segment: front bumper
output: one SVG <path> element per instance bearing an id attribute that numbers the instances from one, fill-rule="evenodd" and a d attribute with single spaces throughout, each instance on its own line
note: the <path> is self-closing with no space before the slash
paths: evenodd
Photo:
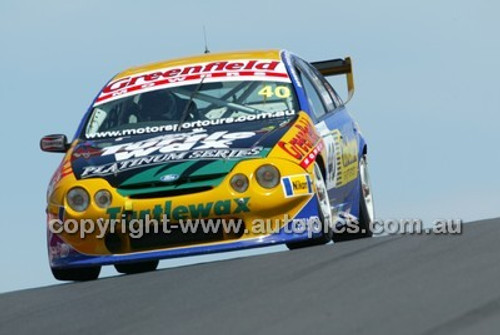
<path id="1" fill-rule="evenodd" d="M 262 189 L 254 179 L 254 171 L 263 164 L 272 164 L 279 167 L 282 177 L 282 182 L 290 176 L 304 176 L 304 181 L 311 172 L 291 162 L 280 159 L 258 159 L 243 161 L 238 164 L 218 186 L 208 191 L 165 198 L 141 199 L 132 199 L 119 195 L 104 179 L 70 180 L 67 187 L 59 187 L 54 193 L 49 210 L 49 218 L 57 217 L 63 221 L 72 219 L 78 221 L 89 219 L 118 219 L 124 214 L 130 219 L 163 214 L 176 221 L 180 219 L 230 219 L 243 221 L 245 230 L 238 234 L 224 234 L 214 241 L 202 241 L 188 242 L 175 245 L 147 245 L 139 248 L 131 240 L 120 235 L 120 244 L 118 248 L 112 249 L 105 238 L 100 237 L 101 231 L 89 232 L 83 239 L 79 233 L 71 234 L 64 232 L 56 234 L 49 230 L 48 241 L 50 263 L 53 268 L 91 266 L 162 259 L 258 247 L 303 240 L 317 236 L 316 232 L 305 226 L 311 219 L 318 218 L 318 203 L 313 189 L 297 192 L 296 196 L 290 196 L 290 190 L 280 184 L 272 190 Z M 86 212 L 80 213 L 71 210 L 65 201 L 65 194 L 69 188 L 76 186 L 84 187 L 91 195 L 99 189 L 108 189 L 113 194 L 113 202 L 106 211 L 92 204 Z M 231 188 L 229 181 L 235 173 L 246 173 L 251 185 L 245 193 L 238 193 Z M 265 230 L 255 226 L 255 222 L 262 224 L 263 218 L 267 225 Z M 289 221 L 282 221 L 285 215 Z"/>
<path id="2" fill-rule="evenodd" d="M 250 238 L 243 238 L 233 241 L 223 241 L 215 243 L 147 251 L 124 254 L 92 255 L 81 253 L 74 249 L 60 238 L 57 234 L 48 233 L 49 253 L 50 264 L 52 268 L 66 268 L 96 266 L 156 260 L 223 252 L 262 247 L 287 243 L 303 241 L 312 238 L 318 237 L 319 233 L 313 229 L 304 226 L 304 222 L 310 219 L 314 222 L 317 220 L 318 206 L 316 195 L 310 199 L 305 207 L 287 227 L 283 227 L 279 232 L 265 236 Z M 295 227 L 291 225 L 301 225 L 301 228 Z"/>

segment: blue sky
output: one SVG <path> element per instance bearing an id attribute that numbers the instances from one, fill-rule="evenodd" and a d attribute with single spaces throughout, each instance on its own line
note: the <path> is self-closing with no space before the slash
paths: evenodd
<path id="1" fill-rule="evenodd" d="M 110 77 L 124 68 L 158 60 L 197 54 L 203 51 L 202 25 L 207 27 L 210 50 L 215 51 L 275 48 L 286 48 L 312 61 L 349 55 L 353 58 L 357 92 L 349 106 L 369 142 L 370 165 L 376 198 L 377 216 L 383 218 L 423 218 L 427 223 L 437 218 L 461 218 L 467 221 L 499 216 L 500 182 L 497 171 L 500 161 L 498 154 L 500 113 L 499 76 L 500 45 L 498 41 L 500 4 L 496 1 L 361 1 L 313 1 L 301 2 L 279 1 L 189 1 L 21 1 L 3 0 L 0 4 L 0 81 L 3 157 L 0 167 L 1 194 L 0 247 L 0 292 L 55 283 L 48 268 L 45 244 L 45 193 L 49 178 L 61 159 L 61 155 L 42 153 L 38 147 L 39 137 L 49 133 L 74 134 L 79 121 L 95 94 Z M 219 255 L 162 262 L 163 266 L 216 259 Z M 263 251 L 253 251 L 224 256 L 244 255 Z"/>

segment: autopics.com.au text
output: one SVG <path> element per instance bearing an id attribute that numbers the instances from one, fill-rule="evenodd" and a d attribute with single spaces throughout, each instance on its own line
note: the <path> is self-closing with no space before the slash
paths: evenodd
<path id="1" fill-rule="evenodd" d="M 288 234 L 307 234 L 310 238 L 316 236 L 323 231 L 332 230 L 334 234 L 354 234 L 365 233 L 367 228 L 362 226 L 355 217 L 342 218 L 338 217 L 327 225 L 323 225 L 319 217 L 314 216 L 306 219 L 289 218 L 286 214 L 282 219 L 254 219 L 250 224 L 246 224 L 240 219 L 190 219 L 173 222 L 165 215 L 160 220 L 147 216 L 137 219 L 128 219 L 124 216 L 120 219 L 83 219 L 79 220 L 73 219 L 51 219 L 48 223 L 48 228 L 50 232 L 57 234 L 65 233 L 70 234 L 78 234 L 82 239 L 91 234 L 97 238 L 103 238 L 110 233 L 128 234 L 132 238 L 140 238 L 147 234 L 168 234 L 178 230 L 184 234 L 197 233 L 201 232 L 205 234 L 222 232 L 226 234 L 239 234 L 266 235 L 277 233 L 281 231 Z M 413 234 L 421 235 L 426 234 L 445 234 L 453 235 L 462 233 L 462 219 L 435 219 L 430 226 L 425 224 L 422 219 L 376 219 L 367 227 L 376 235 Z"/>

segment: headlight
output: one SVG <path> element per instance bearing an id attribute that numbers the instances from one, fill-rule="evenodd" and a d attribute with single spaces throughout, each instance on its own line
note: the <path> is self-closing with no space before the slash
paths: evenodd
<path id="1" fill-rule="evenodd" d="M 106 190 L 100 190 L 94 194 L 94 200 L 98 207 L 106 209 L 107 208 L 111 205 L 112 200 L 112 196 L 110 192 Z"/>
<path id="2" fill-rule="evenodd" d="M 232 177 L 230 183 L 233 189 L 238 192 L 241 193 L 245 192 L 248 188 L 249 184 L 248 179 L 244 174 L 238 173 Z"/>
<path id="3" fill-rule="evenodd" d="M 271 165 L 264 165 L 260 167 L 259 167 L 256 172 L 256 177 L 257 181 L 262 187 L 270 189 L 275 187 L 279 184 L 280 178 L 280 174 L 277 168 Z"/>
<path id="4" fill-rule="evenodd" d="M 86 210 L 88 208 L 89 204 L 89 195 L 83 188 L 79 187 L 75 187 L 70 190 L 67 194 L 67 201 L 69 206 L 74 210 L 78 212 L 82 212 Z"/>

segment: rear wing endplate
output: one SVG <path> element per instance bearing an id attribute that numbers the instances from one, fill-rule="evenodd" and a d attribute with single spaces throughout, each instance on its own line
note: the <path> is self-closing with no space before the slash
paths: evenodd
<path id="1" fill-rule="evenodd" d="M 322 61 L 312 62 L 311 65 L 315 67 L 323 76 L 329 76 L 346 75 L 348 94 L 347 100 L 345 102 L 346 105 L 351 99 L 354 93 L 354 82 L 352 70 L 352 65 L 350 56 L 343 59 L 337 59 Z"/>

